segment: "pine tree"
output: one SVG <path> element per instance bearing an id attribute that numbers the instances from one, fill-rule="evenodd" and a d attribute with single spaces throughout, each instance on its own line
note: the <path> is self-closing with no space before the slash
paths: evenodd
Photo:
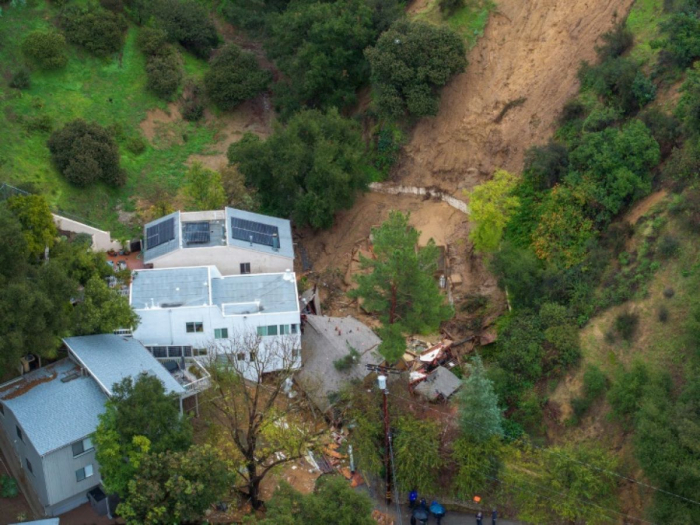
<path id="1" fill-rule="evenodd" d="M 402 356 L 406 344 L 397 344 L 401 333 L 429 333 L 437 330 L 442 322 L 452 318 L 453 309 L 446 304 L 434 276 L 437 267 L 438 249 L 432 240 L 424 248 L 417 248 L 419 232 L 408 224 L 409 215 L 394 210 L 381 226 L 372 230 L 374 253 L 377 259 L 369 259 L 361 256 L 361 267 L 372 272 L 356 276 L 358 288 L 350 292 L 350 296 L 363 299 L 363 309 L 379 314 L 384 327 L 383 331 L 388 341 L 378 349 L 389 361 L 394 361 Z"/>
<path id="2" fill-rule="evenodd" d="M 498 406 L 498 398 L 494 391 L 492 381 L 487 378 L 481 357 L 477 354 L 472 360 L 473 364 L 469 366 L 470 375 L 463 383 L 459 398 L 460 410 L 460 423 L 464 434 L 479 442 L 487 441 L 491 436 L 503 436 L 502 419 L 502 413 Z"/>

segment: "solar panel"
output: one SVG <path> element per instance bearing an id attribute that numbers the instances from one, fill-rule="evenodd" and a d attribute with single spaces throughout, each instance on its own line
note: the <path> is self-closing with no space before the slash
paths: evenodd
<path id="1" fill-rule="evenodd" d="M 164 221 L 153 226 L 148 227 L 146 233 L 147 240 L 146 243 L 147 249 L 151 249 L 170 241 L 175 238 L 174 225 L 174 218 L 169 219 Z"/>
<path id="2" fill-rule="evenodd" d="M 184 239 L 187 244 L 205 244 L 210 242 L 210 223 L 206 221 L 202 222 L 193 222 L 183 223 L 183 235 Z"/>
<path id="3" fill-rule="evenodd" d="M 273 236 L 279 236 L 278 227 L 238 218 L 231 218 L 231 234 L 234 239 L 272 247 L 274 246 Z"/>

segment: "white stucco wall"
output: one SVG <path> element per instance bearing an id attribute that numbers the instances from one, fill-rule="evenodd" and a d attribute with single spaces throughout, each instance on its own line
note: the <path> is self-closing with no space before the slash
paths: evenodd
<path id="1" fill-rule="evenodd" d="M 76 233 L 85 233 L 92 236 L 92 249 L 96 251 L 120 250 L 122 246 L 120 243 L 111 239 L 110 232 L 101 230 L 59 215 L 52 214 L 57 228 L 60 230 Z"/>
<path id="2" fill-rule="evenodd" d="M 215 265 L 222 275 L 240 275 L 240 263 L 251 263 L 251 274 L 268 273 L 279 273 L 293 269 L 293 260 L 289 258 L 237 247 L 223 246 L 213 246 L 215 247 L 184 248 L 171 252 L 151 261 L 154 268 L 171 268 Z"/>

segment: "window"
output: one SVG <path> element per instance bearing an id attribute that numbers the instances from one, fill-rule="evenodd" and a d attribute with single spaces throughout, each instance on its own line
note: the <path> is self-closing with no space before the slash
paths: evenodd
<path id="1" fill-rule="evenodd" d="M 182 355 L 182 347 L 178 346 L 169 346 L 168 349 L 169 357 L 181 357 Z"/>
<path id="2" fill-rule="evenodd" d="M 182 347 L 183 351 L 183 355 L 186 357 L 191 357 L 192 355 L 192 347 L 190 346 L 184 346 Z"/>
<path id="3" fill-rule="evenodd" d="M 218 328 L 220 329 L 215 329 L 215 339 L 223 339 L 228 338 L 228 329 L 226 328 Z"/>
<path id="4" fill-rule="evenodd" d="M 28 458 L 25 458 L 25 460 L 26 466 L 28 471 L 33 474 L 33 468 L 30 461 L 29 462 Z"/>
<path id="5" fill-rule="evenodd" d="M 279 326 L 280 332 L 279 330 L 280 335 L 286 335 L 290 334 L 290 325 L 281 325 Z"/>
<path id="6" fill-rule="evenodd" d="M 19 439 L 23 442 L 24 442 L 23 438 L 23 434 L 22 431 L 19 426 L 16 426 L 16 432 Z"/>
<path id="7" fill-rule="evenodd" d="M 240 263 L 240 273 L 243 274 L 250 274 L 251 272 L 251 264 L 249 263 Z"/>
<path id="8" fill-rule="evenodd" d="M 76 477 L 76 481 L 80 482 L 81 481 L 93 475 L 93 467 L 91 464 L 75 471 Z"/>
<path id="9" fill-rule="evenodd" d="M 186 324 L 186 332 L 188 333 L 203 332 L 203 323 L 201 322 L 189 322 L 187 323 Z"/>
<path id="10" fill-rule="evenodd" d="M 73 457 L 76 457 L 84 453 L 93 449 L 94 448 L 90 438 L 86 438 L 82 440 L 72 444 Z"/>
<path id="11" fill-rule="evenodd" d="M 298 324 L 292 324 L 291 327 L 291 333 L 293 334 L 297 334 L 298 332 Z"/>
<path id="12" fill-rule="evenodd" d="M 267 335 L 277 335 L 278 333 L 278 329 L 277 325 L 269 325 L 267 328 Z"/>
<path id="13" fill-rule="evenodd" d="M 153 346 L 152 349 L 153 356 L 157 358 L 166 358 L 167 356 L 167 347 L 163 346 Z"/>
<path id="14" fill-rule="evenodd" d="M 267 327 L 265 326 L 258 326 L 257 329 L 257 334 L 258 336 L 262 336 L 267 335 Z"/>
<path id="15" fill-rule="evenodd" d="M 255 361 L 257 356 L 256 357 L 256 352 L 255 350 L 251 350 L 250 353 L 250 361 L 253 362 Z"/>
<path id="16" fill-rule="evenodd" d="M 240 361 L 245 361 L 246 357 L 246 354 L 243 352 L 239 352 L 241 353 L 237 353 L 237 360 Z"/>

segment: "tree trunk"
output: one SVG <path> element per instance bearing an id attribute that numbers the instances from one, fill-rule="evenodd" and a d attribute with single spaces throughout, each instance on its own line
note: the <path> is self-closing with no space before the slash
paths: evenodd
<path id="1" fill-rule="evenodd" d="M 253 509 L 258 510 L 261 506 L 263 502 L 259 499 L 260 483 L 262 478 L 257 475 L 257 466 L 254 461 L 247 464 L 247 469 L 249 478 L 248 489 L 249 495 Z"/>
<path id="2" fill-rule="evenodd" d="M 397 301 L 397 287 L 395 283 L 393 283 L 391 289 L 390 311 L 389 314 L 389 324 L 393 324 L 395 320 Z"/>

